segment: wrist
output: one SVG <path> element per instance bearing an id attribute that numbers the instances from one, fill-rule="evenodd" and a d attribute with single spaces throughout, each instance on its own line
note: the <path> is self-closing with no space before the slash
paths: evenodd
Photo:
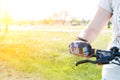
<path id="1" fill-rule="evenodd" d="M 85 42 L 89 42 L 87 40 L 79 37 L 77 37 L 77 40 L 84 41 Z"/>

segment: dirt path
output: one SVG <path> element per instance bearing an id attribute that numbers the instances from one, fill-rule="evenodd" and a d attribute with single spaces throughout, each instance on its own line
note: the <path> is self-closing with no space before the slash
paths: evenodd
<path id="1" fill-rule="evenodd" d="M 0 62 L 0 80 L 46 80 L 44 79 L 43 79 L 39 76 L 32 74 L 24 73 L 16 71 L 13 69 L 9 67 L 8 66 L 5 62 Z"/>
<path id="2" fill-rule="evenodd" d="M 14 30 L 21 31 L 31 31 L 35 30 L 36 31 L 40 31 L 53 32 L 81 32 L 82 30 L 73 29 L 75 30 L 71 29 L 70 29 L 68 28 L 69 29 L 61 28 L 50 28 L 52 27 L 46 28 L 41 28 L 39 25 L 38 27 L 32 26 L 27 27 L 21 26 L 23 27 L 16 27 L 18 26 L 13 27 L 9 26 L 9 30 L 13 30 L 14 32 Z M 112 32 L 112 30 L 103 30 L 103 32 Z"/>

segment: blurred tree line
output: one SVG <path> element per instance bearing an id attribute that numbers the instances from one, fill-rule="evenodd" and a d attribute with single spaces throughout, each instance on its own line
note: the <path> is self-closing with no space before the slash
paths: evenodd
<path id="1" fill-rule="evenodd" d="M 17 21 L 13 19 L 9 16 L 9 17 L 7 17 L 7 19 L 5 17 L 1 19 L 1 23 L 4 25 L 4 24 L 7 24 L 7 25 L 19 25 L 22 26 L 22 25 L 33 25 L 34 26 L 34 25 L 41 25 L 41 24 L 45 24 L 45 25 L 55 25 L 55 24 L 64 25 L 64 24 L 68 24 L 73 26 L 77 26 L 77 25 L 84 25 L 84 24 L 87 24 L 89 22 L 89 20 L 85 20 L 84 18 L 83 20 L 80 20 L 76 18 L 71 18 L 71 20 L 62 20 L 61 18 L 60 20 L 55 20 L 51 18 L 48 18 L 48 19 L 42 19 L 42 20 L 40 19 L 40 20 L 34 20 L 34 19 L 31 19 L 31 20 L 19 20 L 19 21 Z M 7 21 L 6 21 L 7 20 Z"/>
<path id="2" fill-rule="evenodd" d="M 58 24 L 63 25 L 67 23 L 68 24 L 73 26 L 86 24 L 90 21 L 88 20 L 84 20 L 86 19 L 79 20 L 79 19 L 75 17 L 68 19 L 70 20 L 67 19 L 69 15 L 70 14 L 66 11 L 62 11 L 54 13 L 53 13 L 50 17 L 46 19 L 42 19 L 36 20 L 33 18 L 30 20 L 21 20 L 17 21 L 11 18 L 13 17 L 9 16 L 8 12 L 6 12 L 5 16 L 1 18 L 1 24 L 5 25 L 3 24 L 8 25 L 21 25 L 19 26 L 24 25 L 34 25 L 32 26 L 37 25 L 42 25 L 40 24 L 51 25 Z"/>

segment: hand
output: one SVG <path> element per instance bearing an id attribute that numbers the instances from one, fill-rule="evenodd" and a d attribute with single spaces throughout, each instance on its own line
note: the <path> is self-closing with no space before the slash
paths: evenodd
<path id="1" fill-rule="evenodd" d="M 87 42 L 79 40 L 78 41 L 74 41 L 70 43 L 69 48 L 70 53 L 78 56 L 83 56 L 87 57 L 90 56 L 91 52 L 91 45 Z"/>

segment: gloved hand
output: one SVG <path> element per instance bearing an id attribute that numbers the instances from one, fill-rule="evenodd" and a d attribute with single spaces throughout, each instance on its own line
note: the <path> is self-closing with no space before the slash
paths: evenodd
<path id="1" fill-rule="evenodd" d="M 88 42 L 80 40 L 76 40 L 78 41 L 74 41 L 70 43 L 69 48 L 70 53 L 78 56 L 83 56 L 87 57 L 90 56 L 91 52 L 91 46 Z"/>

